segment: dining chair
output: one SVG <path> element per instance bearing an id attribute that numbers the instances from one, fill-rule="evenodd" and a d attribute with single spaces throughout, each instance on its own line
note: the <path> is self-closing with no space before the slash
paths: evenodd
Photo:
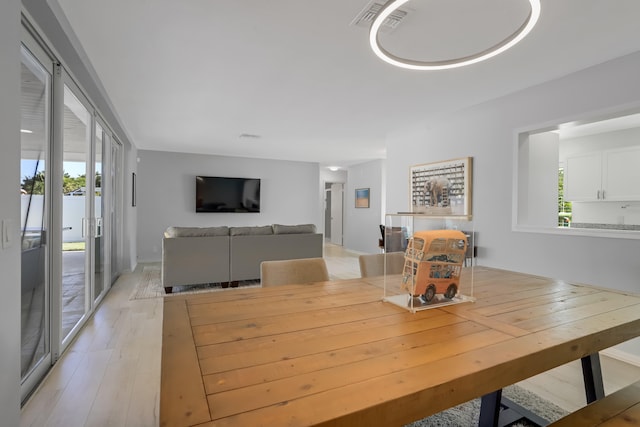
<path id="1" fill-rule="evenodd" d="M 385 254 L 377 254 L 359 255 L 359 262 L 361 277 L 383 276 L 385 273 L 385 258 L 386 260 L 386 274 L 401 274 L 404 266 L 404 252 L 389 252 Z"/>
<path id="2" fill-rule="evenodd" d="M 261 283 L 263 287 L 286 284 L 297 284 L 327 281 L 329 280 L 328 270 L 324 258 L 306 258 L 300 259 L 269 261 L 263 261 L 261 264 Z"/>

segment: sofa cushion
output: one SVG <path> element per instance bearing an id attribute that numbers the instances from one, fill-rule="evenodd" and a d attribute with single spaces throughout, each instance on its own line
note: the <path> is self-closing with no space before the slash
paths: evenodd
<path id="1" fill-rule="evenodd" d="M 274 234 L 272 226 L 265 226 L 231 227 L 230 230 L 230 236 L 253 235 L 270 235 Z"/>
<path id="2" fill-rule="evenodd" d="M 229 236 L 229 227 L 225 226 L 220 226 L 218 227 L 169 227 L 165 232 L 165 237 L 197 237 L 220 236 Z"/>
<path id="3" fill-rule="evenodd" d="M 273 227 L 274 234 L 309 234 L 316 233 L 316 226 L 313 224 L 289 225 L 274 224 Z"/>

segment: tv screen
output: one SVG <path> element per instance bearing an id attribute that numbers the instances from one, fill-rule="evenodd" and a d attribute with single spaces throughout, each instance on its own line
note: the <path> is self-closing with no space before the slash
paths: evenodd
<path id="1" fill-rule="evenodd" d="M 239 213 L 254 212 L 260 212 L 260 179 L 248 178 L 240 178 L 218 177 L 196 176 L 196 212 L 235 212 Z"/>

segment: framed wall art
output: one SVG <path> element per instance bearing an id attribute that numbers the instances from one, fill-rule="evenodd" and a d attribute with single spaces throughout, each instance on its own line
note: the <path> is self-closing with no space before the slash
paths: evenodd
<path id="1" fill-rule="evenodd" d="M 370 189 L 368 188 L 355 189 L 355 208 L 370 208 Z"/>
<path id="2" fill-rule="evenodd" d="M 410 187 L 411 213 L 439 216 L 465 216 L 470 218 L 472 214 L 471 206 L 472 200 L 472 157 L 467 157 L 411 166 L 410 171 Z"/>

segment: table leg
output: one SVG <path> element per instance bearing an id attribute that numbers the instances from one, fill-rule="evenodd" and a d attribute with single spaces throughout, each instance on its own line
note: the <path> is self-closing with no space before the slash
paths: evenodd
<path id="1" fill-rule="evenodd" d="M 531 421 L 540 426 L 546 426 L 548 422 L 506 398 L 502 398 L 502 388 L 482 397 L 478 427 L 497 427 L 503 425 L 507 425 L 523 417 Z M 604 391 L 600 361 L 598 352 L 581 359 L 587 404 L 604 397 Z"/>
<path id="2" fill-rule="evenodd" d="M 501 406 L 502 388 L 489 394 L 482 396 L 478 427 L 497 427 L 498 423 Z"/>
<path id="3" fill-rule="evenodd" d="M 604 397 L 604 390 L 601 367 L 599 356 L 599 353 L 594 353 L 581 359 L 586 397 L 587 403 L 591 403 Z"/>
<path id="4" fill-rule="evenodd" d="M 479 421 L 479 427 L 498 427 L 509 426 L 519 421 L 528 420 L 527 425 L 543 426 L 547 426 L 549 422 L 526 408 L 507 398 L 502 396 L 502 389 L 482 397 Z"/>

